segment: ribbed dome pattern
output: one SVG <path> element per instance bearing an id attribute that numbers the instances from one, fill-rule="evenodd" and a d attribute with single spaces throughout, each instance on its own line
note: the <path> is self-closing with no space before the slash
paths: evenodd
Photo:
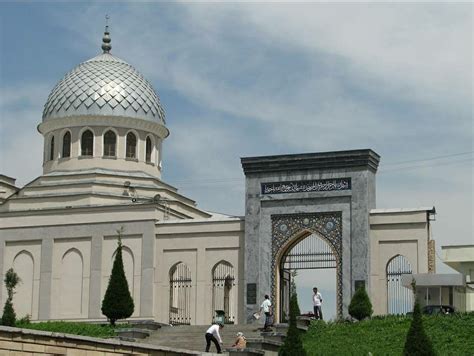
<path id="1" fill-rule="evenodd" d="M 150 84 L 134 67 L 122 60 L 108 53 L 104 53 L 87 61 L 82 63 L 68 73 L 54 88 L 50 94 L 44 107 L 43 116 L 43 121 L 55 118 L 71 116 L 92 115 L 127 116 L 165 123 L 165 115 L 157 95 Z"/>

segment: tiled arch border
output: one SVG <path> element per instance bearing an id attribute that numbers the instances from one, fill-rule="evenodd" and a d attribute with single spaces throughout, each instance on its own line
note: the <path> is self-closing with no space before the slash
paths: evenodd
<path id="1" fill-rule="evenodd" d="M 279 271 L 278 265 L 281 261 L 282 255 L 300 241 L 312 234 L 316 234 L 329 244 L 336 258 L 336 274 L 337 298 L 336 305 L 338 318 L 342 318 L 343 310 L 342 251 L 342 212 L 325 212 L 323 213 L 312 213 L 280 214 L 271 216 L 272 236 L 271 284 L 272 300 L 275 301 L 279 300 L 277 295 L 279 279 L 277 275 Z M 279 310 L 278 304 L 276 309 Z"/>

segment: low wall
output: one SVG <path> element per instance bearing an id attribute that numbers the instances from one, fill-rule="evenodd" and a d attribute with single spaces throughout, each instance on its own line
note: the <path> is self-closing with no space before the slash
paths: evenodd
<path id="1" fill-rule="evenodd" d="M 162 356 L 185 355 L 201 355 L 201 352 L 185 350 L 173 349 L 167 347 L 110 339 L 103 339 L 67 334 L 41 331 L 0 326 L 0 356 L 27 355 L 42 355 L 97 356 L 136 355 L 151 355 Z"/>

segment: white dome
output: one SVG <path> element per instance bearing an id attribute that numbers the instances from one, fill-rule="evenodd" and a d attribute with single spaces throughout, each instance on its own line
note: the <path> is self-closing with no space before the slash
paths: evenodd
<path id="1" fill-rule="evenodd" d="M 150 83 L 131 65 L 109 53 L 110 48 L 106 48 L 102 54 L 80 64 L 68 73 L 54 88 L 50 94 L 44 107 L 43 116 L 43 122 L 51 119 L 72 116 L 95 116 L 100 115 L 130 117 L 153 121 L 165 124 L 165 114 L 158 97 Z"/>

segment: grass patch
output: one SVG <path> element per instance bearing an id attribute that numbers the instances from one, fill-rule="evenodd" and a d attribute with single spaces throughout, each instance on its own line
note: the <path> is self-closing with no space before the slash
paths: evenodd
<path id="1" fill-rule="evenodd" d="M 342 322 L 326 323 L 322 321 L 313 321 L 309 330 L 303 337 L 303 342 L 308 355 L 367 355 L 370 351 L 374 356 L 381 355 L 402 355 L 406 336 L 411 322 L 411 318 L 402 316 L 373 317 L 372 319 L 356 323 L 348 323 Z M 442 315 L 428 316 L 423 316 L 424 327 L 433 344 L 435 351 L 440 355 L 473 355 L 474 345 L 474 338 L 472 333 L 474 329 L 474 313 L 461 313 L 447 316 Z"/>
<path id="2" fill-rule="evenodd" d="M 47 321 L 49 322 L 29 323 L 17 323 L 15 327 L 21 328 L 45 331 L 78 335 L 102 338 L 116 336 L 115 329 L 123 327 L 128 327 L 127 323 L 122 325 L 119 324 L 114 328 L 107 324 L 95 324 L 60 321 Z"/>

